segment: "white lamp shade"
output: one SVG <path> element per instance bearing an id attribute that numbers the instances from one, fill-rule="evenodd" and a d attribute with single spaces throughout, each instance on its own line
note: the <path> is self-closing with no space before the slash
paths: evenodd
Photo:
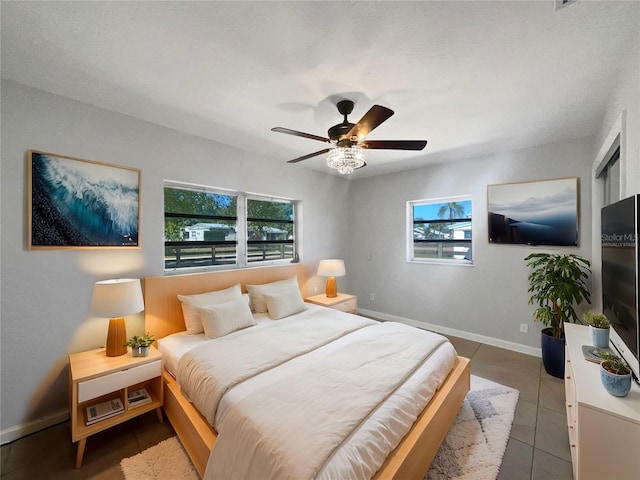
<path id="1" fill-rule="evenodd" d="M 100 281 L 95 283 L 91 305 L 91 312 L 94 316 L 111 318 L 116 317 L 121 317 L 134 314 L 144 310 L 144 305 L 140 281 L 139 279 L 115 279 L 111 280 Z"/>
<path id="2" fill-rule="evenodd" d="M 328 259 L 326 260 L 321 260 L 319 263 L 317 275 L 320 276 L 331 277 L 342 276 L 346 275 L 346 271 L 344 261 L 340 259 Z"/>

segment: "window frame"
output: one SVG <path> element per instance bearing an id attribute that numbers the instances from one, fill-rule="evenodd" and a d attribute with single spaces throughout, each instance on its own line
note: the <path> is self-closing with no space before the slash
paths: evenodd
<path id="1" fill-rule="evenodd" d="M 621 155 L 619 141 L 617 147 L 609 157 L 599 174 L 599 178 L 604 179 L 604 202 L 605 206 L 609 205 L 621 200 L 620 188 L 621 168 L 621 162 L 620 157 Z"/>
<path id="2" fill-rule="evenodd" d="M 166 247 L 180 245 L 194 242 L 189 240 L 179 241 L 164 241 L 163 268 L 165 275 L 203 272 L 211 271 L 253 268 L 260 266 L 268 266 L 295 263 L 299 262 L 298 237 L 299 222 L 298 217 L 299 201 L 287 198 L 244 192 L 209 186 L 165 180 L 163 184 L 163 217 L 166 222 L 167 214 L 164 204 L 164 192 L 166 188 L 200 192 L 210 194 L 236 197 L 236 217 L 224 217 L 227 221 L 235 218 L 236 237 L 235 242 L 231 240 L 219 241 L 227 244 L 233 243 L 236 247 L 235 263 L 224 264 L 180 267 L 166 267 Z M 250 221 L 247 217 L 248 204 L 249 200 L 254 200 L 278 203 L 292 204 L 292 219 L 284 221 L 292 223 L 293 227 L 292 238 L 288 240 L 248 240 L 248 222 Z M 271 243 L 286 243 L 292 245 L 292 258 L 248 261 L 249 244 L 258 244 L 262 242 Z M 202 214 L 194 213 L 181 214 L 169 213 L 173 217 L 180 215 L 188 216 L 189 218 L 202 216 Z M 282 219 L 265 219 L 270 222 Z M 218 241 L 208 241 L 208 244 L 217 243 Z M 163 239 L 164 235 L 164 220 L 163 222 Z"/>
<path id="3" fill-rule="evenodd" d="M 459 196 L 432 198 L 406 201 L 406 263 L 429 264 L 455 265 L 466 266 L 473 266 L 474 262 L 473 258 L 473 200 L 471 195 L 459 195 Z M 471 222 L 471 239 L 458 239 L 444 240 L 444 243 L 458 243 L 461 241 L 470 245 L 472 253 L 472 259 L 438 258 L 424 258 L 416 257 L 414 251 L 415 241 L 414 236 L 415 220 L 413 215 L 415 206 L 440 204 L 458 202 L 471 202 L 471 217 L 463 219 L 442 219 L 445 220 L 454 220 L 454 223 Z M 433 243 L 439 243 L 434 241 Z"/>

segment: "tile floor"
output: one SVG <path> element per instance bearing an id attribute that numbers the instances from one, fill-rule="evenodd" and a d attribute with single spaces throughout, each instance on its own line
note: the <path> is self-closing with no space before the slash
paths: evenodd
<path id="1" fill-rule="evenodd" d="M 565 408 L 564 380 L 550 376 L 545 372 L 540 358 L 530 356 L 462 339 L 450 338 L 459 355 L 471 358 L 471 374 L 479 376 L 518 389 L 520 394 L 513 425 L 498 480 L 572 480 L 572 469 Z"/>
<path id="2" fill-rule="evenodd" d="M 547 375 L 538 358 L 466 340 L 453 338 L 452 342 L 460 354 L 472 359 L 471 373 L 518 389 L 520 396 L 511 434 L 499 476 L 499 480 L 566 480 L 571 480 L 572 474 L 564 405 L 564 386 L 563 381 Z M 120 480 L 124 478 L 119 467 L 120 460 L 134 455 L 175 434 L 169 422 L 159 423 L 154 411 L 89 438 L 87 442 L 82 469 L 74 469 L 75 447 L 70 441 L 69 423 L 65 422 L 1 447 L 1 480 L 64 479 Z"/>

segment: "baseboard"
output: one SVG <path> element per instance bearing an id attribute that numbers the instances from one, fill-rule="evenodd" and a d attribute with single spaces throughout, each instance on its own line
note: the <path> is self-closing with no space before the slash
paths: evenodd
<path id="1" fill-rule="evenodd" d="M 0 444 L 3 445 L 14 441 L 18 439 L 57 424 L 67 421 L 69 418 L 69 411 L 66 409 L 39 419 L 28 423 L 11 427 L 4 430 L 0 431 Z"/>
<path id="2" fill-rule="evenodd" d="M 358 313 L 368 317 L 385 321 L 393 321 L 428 330 L 445 335 L 449 335 L 498 347 L 537 357 L 541 357 L 541 349 L 521 344 L 459 330 L 428 323 L 418 321 L 403 317 L 365 309 L 358 308 Z"/>

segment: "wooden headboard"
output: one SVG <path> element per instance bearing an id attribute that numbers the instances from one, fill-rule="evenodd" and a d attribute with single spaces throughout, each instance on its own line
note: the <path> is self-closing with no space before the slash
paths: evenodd
<path id="1" fill-rule="evenodd" d="M 240 283 L 244 293 L 246 284 L 262 284 L 289 278 L 296 275 L 303 297 L 305 296 L 304 288 L 307 282 L 306 268 L 301 264 L 289 264 L 291 265 L 253 268 L 202 273 L 154 277 L 145 277 L 144 282 L 145 316 L 145 332 L 149 332 L 154 335 L 156 339 L 164 337 L 170 334 L 186 330 L 182 312 L 181 302 L 177 299 L 177 294 L 186 295 L 198 294 L 223 289 Z"/>

